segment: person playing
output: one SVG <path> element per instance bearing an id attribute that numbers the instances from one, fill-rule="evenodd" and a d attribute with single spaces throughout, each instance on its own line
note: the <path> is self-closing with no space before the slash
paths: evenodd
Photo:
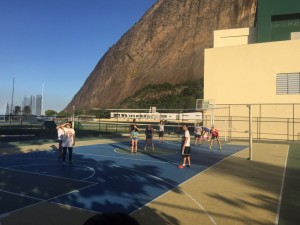
<path id="1" fill-rule="evenodd" d="M 190 149 L 191 151 L 190 144 L 190 133 L 188 129 L 188 125 L 184 124 L 183 127 L 183 134 L 182 139 L 181 152 L 183 160 L 182 166 L 181 164 L 179 167 L 180 168 L 184 168 L 185 166 L 189 167 L 191 166 L 190 155 Z M 186 164 L 186 160 L 187 162 L 189 164 Z"/>
<path id="2" fill-rule="evenodd" d="M 147 149 L 148 141 L 150 142 L 152 147 L 152 151 L 154 151 L 154 146 L 153 139 L 154 131 L 152 127 L 150 126 L 152 125 L 148 125 L 146 129 L 145 130 L 146 140 L 144 148 L 145 152 Z"/>
<path id="3" fill-rule="evenodd" d="M 219 137 L 219 133 L 217 129 L 213 126 L 212 125 L 210 132 L 211 136 L 210 141 L 210 150 L 212 150 L 212 146 L 215 139 L 218 141 L 219 147 L 220 152 L 222 149 L 221 143 Z"/>
<path id="4" fill-rule="evenodd" d="M 158 140 L 159 143 L 163 143 L 164 131 L 164 124 L 162 119 L 159 124 L 159 142 Z"/>
<path id="5" fill-rule="evenodd" d="M 207 139 L 205 140 L 209 140 L 210 133 L 210 129 L 208 127 L 202 126 L 201 134 L 200 141 L 201 144 L 201 141 Z"/>
<path id="6" fill-rule="evenodd" d="M 64 134 L 62 140 L 62 146 L 63 152 L 62 156 L 63 160 L 63 165 L 65 165 L 65 161 L 66 155 L 67 150 L 68 150 L 69 156 L 69 163 L 72 164 L 73 146 L 75 146 L 75 131 L 72 127 L 71 129 L 71 124 L 67 122 L 68 123 L 64 123 L 66 124 L 61 125 L 62 130 L 63 128 Z"/>
<path id="7" fill-rule="evenodd" d="M 134 124 L 133 129 L 130 134 L 131 140 L 131 154 L 133 153 L 137 153 L 138 139 L 138 135 L 140 131 L 140 129 L 135 125 Z"/>
<path id="8" fill-rule="evenodd" d="M 201 127 L 199 123 L 197 123 L 194 130 L 195 136 L 195 147 L 197 143 L 201 144 L 201 137 L 202 131 Z"/>
<path id="9" fill-rule="evenodd" d="M 134 126 L 138 126 L 136 124 L 136 120 L 134 117 L 132 124 L 130 126 L 130 131 L 131 133 L 134 129 Z"/>
<path id="10" fill-rule="evenodd" d="M 62 141 L 64 133 L 63 129 L 62 129 L 61 125 L 60 125 L 56 127 L 57 131 L 58 141 L 58 150 L 57 148 L 58 152 L 58 156 L 59 158 L 62 157 Z"/>

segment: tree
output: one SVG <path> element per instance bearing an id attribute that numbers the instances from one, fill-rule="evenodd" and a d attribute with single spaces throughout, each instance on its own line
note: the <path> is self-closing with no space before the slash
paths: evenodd
<path id="1" fill-rule="evenodd" d="M 56 116 L 58 113 L 54 110 L 48 109 L 50 110 L 46 110 L 45 113 L 46 116 Z"/>
<path id="2" fill-rule="evenodd" d="M 20 114 L 21 110 L 21 107 L 19 106 L 15 106 L 14 109 L 13 114 L 16 115 Z"/>
<path id="3" fill-rule="evenodd" d="M 59 117 L 65 117 L 66 116 L 67 117 L 71 115 L 69 112 L 65 111 L 60 111 L 58 114 Z"/>
<path id="4" fill-rule="evenodd" d="M 26 115 L 30 115 L 31 113 L 31 106 L 24 106 L 23 110 L 23 114 Z"/>

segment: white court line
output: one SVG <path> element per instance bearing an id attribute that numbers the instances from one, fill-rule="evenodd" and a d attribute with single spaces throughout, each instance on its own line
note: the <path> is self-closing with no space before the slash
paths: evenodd
<path id="1" fill-rule="evenodd" d="M 79 165 L 75 164 L 73 164 L 69 166 L 76 167 L 80 167 L 87 168 L 92 171 L 92 174 L 86 178 L 80 179 L 79 180 L 70 178 L 60 177 L 43 173 L 34 173 L 40 175 L 54 177 L 59 178 L 72 180 L 79 181 L 83 181 L 88 179 L 94 175 L 95 174 L 95 170 L 93 168 L 86 166 Z M 16 165 L 8 167 L 7 168 L 9 169 L 19 167 L 37 166 L 46 166 L 53 165 L 57 166 L 57 164 L 53 164 L 55 163 L 51 164 L 28 164 Z M 14 169 L 21 172 L 23 172 L 25 171 Z M 61 165 L 62 167 L 68 165 Z M 28 172 L 31 173 L 33 172 Z M 47 171 L 45 172 L 47 173 Z"/>
<path id="2" fill-rule="evenodd" d="M 2 192 L 14 195 L 23 197 L 32 199 L 40 201 L 43 201 L 45 199 L 42 199 L 34 197 L 21 194 L 20 194 L 13 192 L 8 191 L 1 189 L 0 188 L 0 192 Z"/>
<path id="3" fill-rule="evenodd" d="M 213 225 L 217 225 L 213 218 L 205 209 L 200 203 L 185 191 L 181 189 L 180 188 L 177 184 L 177 186 L 159 177 L 134 169 L 128 168 L 125 167 L 125 169 L 131 170 L 136 172 L 141 173 L 148 176 L 166 183 L 173 187 L 173 189 L 156 198 L 157 199 L 169 192 L 175 189 L 180 189 L 181 193 L 182 192 L 196 204 L 206 215 L 212 223 Z M 142 208 L 139 208 L 129 214 L 132 214 Z M 148 205 L 150 203 L 155 200 L 155 199 L 145 204 Z M 182 184 L 181 182 L 180 186 Z M 124 168 L 123 166 L 122 168 Z"/>
<path id="4" fill-rule="evenodd" d="M 186 183 L 192 179 L 199 176 L 203 173 L 216 166 L 228 158 L 234 155 L 233 153 L 233 155 L 229 155 L 218 162 L 198 173 L 194 176 L 179 184 L 182 185 Z M 210 215 L 200 203 L 185 191 L 183 191 L 181 188 L 180 191 L 184 192 L 189 198 L 198 205 L 202 210 L 202 207 L 204 211 L 209 218 L 213 224 L 213 225 L 217 225 L 217 224 L 214 220 L 212 216 L 210 216 Z M 175 187 L 167 192 L 166 192 L 162 195 L 154 199 L 145 205 L 145 206 L 150 204 L 150 203 L 155 201 L 155 200 L 160 198 L 165 195 L 166 195 L 174 189 L 180 189 L 178 188 L 180 187 L 172 185 Z M 141 209 L 142 208 L 139 208 L 129 214 L 132 214 L 137 211 Z M 239 151 L 243 150 L 245 149 L 242 149 Z"/>
<path id="5" fill-rule="evenodd" d="M 143 172 L 129 168 L 122 166 L 117 166 L 111 165 L 109 166 L 116 167 L 120 167 L 137 172 L 144 174 L 167 183 L 173 187 L 175 187 L 173 189 L 156 198 L 157 199 L 166 194 L 174 189 L 179 189 L 179 187 L 174 185 L 174 184 L 168 182 L 163 179 L 153 175 Z M 199 202 L 190 195 L 185 191 L 181 190 L 182 192 L 204 211 L 212 223 L 212 224 L 217 225 L 217 224 L 212 217 Z M 126 157 L 117 157 L 101 155 L 91 154 L 76 153 L 76 154 L 81 155 L 91 155 L 99 157 L 107 157 L 114 158 L 129 159 L 143 161 L 155 162 L 159 162 L 157 161 L 150 160 L 134 159 Z M 225 158 L 211 166 L 185 181 L 180 184 L 181 185 L 185 183 L 209 169 L 215 166 L 220 163 L 224 160 L 232 156 L 233 155 L 230 155 Z M 42 202 L 50 201 L 53 199 L 60 197 L 60 196 L 55 196 L 57 197 L 53 198 L 44 201 Z M 92 184 L 92 185 L 82 188 L 83 189 L 96 185 L 97 183 Z M 78 192 L 78 190 L 61 195 L 61 196 L 66 195 L 74 192 Z M 94 164 L 98 164 L 109 165 L 103 163 L 98 162 Z M 161 163 L 169 163 L 171 162 L 166 162 L 158 161 Z M 153 201 L 155 200 L 155 199 L 146 204 L 147 205 Z M 140 208 L 131 213 L 131 214 L 140 209 Z M 87 163 L 89 162 L 82 161 L 82 162 Z M 19 209 L 15 211 L 18 211 L 22 209 Z M 40 204 L 39 202 L 35 205 Z M 26 208 L 30 206 L 25 207 Z"/>
<path id="6" fill-rule="evenodd" d="M 29 205 L 28 206 L 17 209 L 4 214 L 0 215 L 0 218 L 4 218 L 5 217 L 10 216 L 11 213 L 14 213 L 30 207 L 32 207 L 46 202 L 50 202 L 50 201 L 55 199 L 72 193 L 79 192 L 81 190 L 88 188 L 97 184 L 99 183 L 95 183 L 93 184 L 92 184 L 88 186 L 78 189 L 65 193 L 61 195 L 59 195 L 49 199 L 43 200 L 37 203 Z M 93 212 L 93 211 L 86 209 L 84 210 L 89 211 Z M 27 197 L 29 196 L 24 196 Z M 53 203 L 52 201 L 51 203 Z"/>
<path id="7" fill-rule="evenodd" d="M 0 169 L 4 169 L 18 172 L 31 174 L 38 175 L 42 176 L 55 178 L 68 180 L 75 181 L 83 181 L 81 180 L 70 178 L 62 177 L 51 175 L 46 174 L 42 173 L 37 173 L 28 171 L 24 171 L 16 169 L 13 169 L 9 167 L 0 167 Z M 24 166 L 34 165 L 46 165 L 48 164 L 28 164 Z M 85 182 L 89 183 L 93 183 L 94 182 L 84 181 Z M 25 165 L 23 164 L 21 165 L 16 165 L 19 166 L 23 166 Z M 48 165 L 53 165 L 54 164 L 50 164 Z M 17 166 L 13 166 L 11 167 L 15 167 Z M 71 165 L 74 166 L 76 165 Z M 62 166 L 61 164 L 60 166 Z"/>
<path id="8" fill-rule="evenodd" d="M 283 177 L 282 179 L 280 192 L 278 201 L 279 201 L 278 203 L 276 215 L 275 221 L 275 225 L 278 225 L 279 221 L 280 211 L 281 207 L 282 199 L 283 192 L 285 179 L 287 164 L 288 159 L 289 151 L 290 146 L 288 144 L 287 155 L 285 160 L 285 164 L 283 173 Z"/>

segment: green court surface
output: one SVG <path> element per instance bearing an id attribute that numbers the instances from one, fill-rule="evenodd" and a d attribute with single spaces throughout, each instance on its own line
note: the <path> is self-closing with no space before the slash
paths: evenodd
<path id="1" fill-rule="evenodd" d="M 288 156 L 287 167 L 285 177 L 285 181 L 283 189 L 282 202 L 281 208 L 280 210 L 279 225 L 293 225 L 297 223 L 300 224 L 300 167 L 300 144 L 293 143 L 290 145 L 289 158 Z"/>

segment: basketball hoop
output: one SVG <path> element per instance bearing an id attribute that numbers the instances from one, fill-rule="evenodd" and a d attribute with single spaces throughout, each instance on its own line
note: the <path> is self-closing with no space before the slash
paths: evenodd
<path id="1" fill-rule="evenodd" d="M 196 111 L 204 111 L 209 110 L 214 108 L 214 100 L 210 99 L 196 99 Z"/>

